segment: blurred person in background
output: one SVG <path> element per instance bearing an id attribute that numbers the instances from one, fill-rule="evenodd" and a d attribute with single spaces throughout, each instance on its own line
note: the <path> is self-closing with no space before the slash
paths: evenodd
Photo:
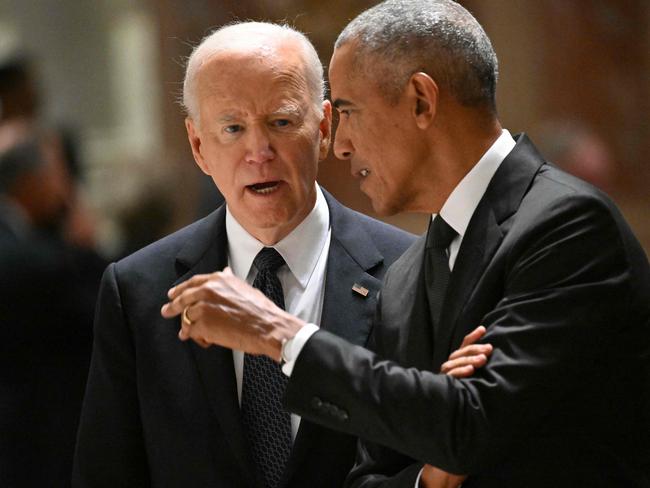
<path id="1" fill-rule="evenodd" d="M 87 250 L 88 266 L 95 266 L 106 263 L 97 254 L 95 217 L 81 196 L 80 186 L 84 175 L 83 165 L 79 157 L 74 131 L 59 125 L 44 125 L 40 119 L 40 110 L 43 98 L 39 95 L 38 85 L 33 66 L 28 57 L 21 55 L 13 55 L 0 63 L 0 124 L 16 128 L 22 126 L 24 130 L 47 132 L 48 145 L 65 166 L 67 184 L 65 205 L 61 209 L 61 218 L 48 220 L 44 222 L 34 222 L 35 226 L 58 235 L 81 250 Z"/>
<path id="2" fill-rule="evenodd" d="M 616 166 L 611 152 L 603 138 L 585 124 L 575 120 L 548 120 L 539 125 L 535 133 L 539 148 L 549 161 L 566 171 L 590 183 L 604 191 L 611 193 L 615 186 L 616 180 Z"/>
<path id="3" fill-rule="evenodd" d="M 103 261 L 86 249 L 70 244 L 60 233 L 69 211 L 72 181 L 56 138 L 34 130 L 23 119 L 0 123 L 0 327 L 3 337 L 0 343 L 0 487 L 69 487 L 75 437 L 89 362 L 92 340 L 92 318 Z"/>

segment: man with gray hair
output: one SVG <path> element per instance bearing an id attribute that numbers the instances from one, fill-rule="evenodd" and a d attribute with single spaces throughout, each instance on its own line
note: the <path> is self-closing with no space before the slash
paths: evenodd
<path id="1" fill-rule="evenodd" d="M 347 209 L 315 183 L 319 161 L 329 153 L 331 106 L 324 98 L 323 70 L 316 52 L 304 35 L 286 26 L 253 22 L 229 25 L 211 34 L 194 50 L 188 62 L 184 88 L 187 134 L 196 163 L 214 182 L 227 202 L 209 216 L 109 266 L 104 275 L 97 308 L 93 354 L 76 449 L 73 485 L 80 487 L 154 486 L 191 487 L 339 487 L 353 464 L 357 438 L 328 430 L 290 414 L 280 405 L 286 381 L 278 365 L 269 359 L 219 347 L 204 348 L 178 341 L 179 321 L 166 321 L 159 315 L 170 287 L 190 278 L 201 281 L 207 274 L 230 266 L 235 274 L 271 297 L 283 309 L 363 347 L 367 341 L 381 278 L 389 266 L 414 240 L 411 235 Z M 194 318 L 187 312 L 182 319 L 190 323 Z"/>
<path id="2" fill-rule="evenodd" d="M 464 487 L 573 487 L 650 486 L 650 269 L 646 255 L 611 200 L 592 186 L 548 164 L 525 135 L 512 136 L 502 128 L 496 114 L 497 58 L 483 29 L 468 11 L 451 0 L 387 0 L 355 18 L 340 35 L 329 67 L 333 103 L 340 115 L 334 150 L 339 159 L 350 160 L 351 170 L 379 213 L 391 214 L 402 210 L 432 214 L 430 229 L 387 271 L 374 331 L 375 352 L 352 345 L 281 311 L 226 270 L 201 283 L 191 281 L 170 290 L 170 300 L 161 313 L 170 318 L 188 310 L 194 321 L 182 324 L 181 338 L 234 347 L 284 361 L 289 380 L 284 402 L 291 410 L 322 425 L 361 436 L 358 461 L 347 483 L 356 487 L 428 487 L 462 483 Z M 465 334 L 480 323 L 488 329 L 483 339 L 495 347 L 487 364 L 472 376 L 458 379 L 437 372 Z M 440 479 L 433 466 L 469 477 Z M 324 379 L 316 383 L 309 380 L 316 373 Z"/>

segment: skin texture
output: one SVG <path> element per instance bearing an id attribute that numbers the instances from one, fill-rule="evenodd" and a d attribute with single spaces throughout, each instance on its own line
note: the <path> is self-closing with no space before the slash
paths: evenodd
<path id="1" fill-rule="evenodd" d="M 208 58 L 197 73 L 196 101 L 200 108 L 199 121 L 186 118 L 188 136 L 195 160 L 204 173 L 210 175 L 225 198 L 233 215 L 245 229 L 264 244 L 271 245 L 282 239 L 305 218 L 314 206 L 316 197 L 315 182 L 319 162 L 327 155 L 330 140 L 331 108 L 329 102 L 323 102 L 323 115 L 318 113 L 307 90 L 300 49 L 295 40 L 278 41 L 268 38 L 264 50 L 253 45 L 220 52 Z M 250 186 L 261 184 L 270 188 L 268 193 L 255 192 Z"/>

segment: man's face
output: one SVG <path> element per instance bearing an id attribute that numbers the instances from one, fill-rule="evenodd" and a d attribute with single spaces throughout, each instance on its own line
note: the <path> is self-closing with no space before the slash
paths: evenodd
<path id="1" fill-rule="evenodd" d="M 334 152 L 339 159 L 350 160 L 352 175 L 360 180 L 360 189 L 371 199 L 374 210 L 381 215 L 389 215 L 406 210 L 411 210 L 412 186 L 417 176 L 414 172 L 421 157 L 422 144 L 414 128 L 407 101 L 403 97 L 395 104 L 389 103 L 373 82 L 355 69 L 354 44 L 348 43 L 335 50 L 330 64 L 329 75 L 333 104 L 340 116 L 334 144 Z"/>
<path id="2" fill-rule="evenodd" d="M 199 124 L 188 118 L 186 124 L 195 159 L 202 170 L 212 178 L 224 197 L 234 217 L 251 234 L 266 244 L 273 244 L 291 232 L 312 210 L 316 197 L 315 183 L 319 161 L 328 154 L 331 118 L 331 107 L 328 102 L 323 103 L 324 115 L 319 115 L 305 79 L 302 59 L 295 44 L 289 44 L 291 49 L 282 47 L 262 53 L 256 50 L 242 50 L 221 52 L 207 59 L 197 74 L 195 95 L 199 112 Z"/>

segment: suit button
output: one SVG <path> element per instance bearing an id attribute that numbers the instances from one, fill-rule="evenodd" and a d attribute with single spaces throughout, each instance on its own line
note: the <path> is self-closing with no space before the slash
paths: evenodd
<path id="1" fill-rule="evenodd" d="M 319 410 L 321 410 L 323 406 L 323 404 L 322 400 L 318 397 L 313 397 L 311 401 L 311 405 L 314 409 Z"/>
<path id="2" fill-rule="evenodd" d="M 340 412 L 339 419 L 342 421 L 346 421 L 350 418 L 349 417 L 348 413 L 344 410 L 340 410 Z"/>

